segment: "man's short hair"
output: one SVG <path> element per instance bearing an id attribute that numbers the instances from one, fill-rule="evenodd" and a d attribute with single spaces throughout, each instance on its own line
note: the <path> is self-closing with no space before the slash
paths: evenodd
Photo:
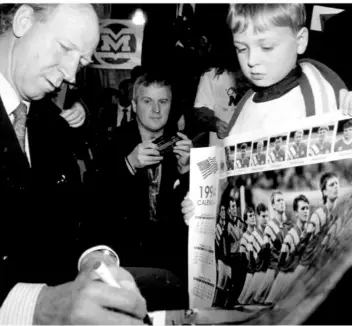
<path id="1" fill-rule="evenodd" d="M 328 172 L 326 172 L 321 176 L 320 181 L 320 187 L 322 194 L 324 204 L 325 204 L 327 200 L 327 196 L 324 195 L 324 191 L 326 188 L 327 183 L 329 179 L 334 178 L 338 178 L 338 177 L 334 172 L 330 171 Z"/>
<path id="2" fill-rule="evenodd" d="M 282 195 L 283 197 L 283 193 L 280 191 L 276 190 L 272 192 L 270 196 L 270 200 L 271 204 L 274 204 L 274 200 L 276 195 Z"/>
<path id="3" fill-rule="evenodd" d="M 352 128 L 352 121 L 350 120 L 348 121 L 345 123 L 344 122 L 343 129 L 343 130 L 350 129 L 348 128 Z"/>
<path id="4" fill-rule="evenodd" d="M 298 130 L 294 132 L 296 133 L 293 135 L 299 134 L 304 135 L 304 131 L 302 130 Z"/>
<path id="5" fill-rule="evenodd" d="M 323 130 L 329 131 L 329 127 L 327 126 L 322 126 L 318 129 L 318 133 L 319 132 Z"/>
<path id="6" fill-rule="evenodd" d="M 293 203 L 293 209 L 296 213 L 298 209 L 298 205 L 299 201 L 303 201 L 307 203 L 308 204 L 310 204 L 308 198 L 304 195 L 302 194 L 294 198 Z"/>
<path id="7" fill-rule="evenodd" d="M 246 150 L 248 146 L 246 145 L 248 144 L 244 143 L 241 145 L 241 150 L 245 149 Z"/>
<path id="8" fill-rule="evenodd" d="M 254 213 L 254 211 L 253 207 L 249 206 L 247 207 L 246 207 L 243 217 L 243 221 L 246 222 L 248 218 L 248 213 Z"/>
<path id="9" fill-rule="evenodd" d="M 306 14 L 305 5 L 301 3 L 279 3 L 241 4 L 232 3 L 229 10 L 227 20 L 229 26 L 233 33 L 234 34 L 243 32 L 248 28 L 249 23 L 253 23 L 255 32 L 262 32 L 268 29 L 270 25 L 281 27 L 290 27 L 295 34 L 303 27 L 305 27 L 306 19 Z"/>
<path id="10" fill-rule="evenodd" d="M 152 85 L 156 85 L 160 87 L 166 87 L 170 89 L 171 92 L 172 90 L 172 85 L 169 79 L 169 76 L 161 72 L 154 72 L 150 71 L 143 74 L 137 78 L 134 84 L 133 91 L 133 100 L 137 101 L 137 93 L 140 86 L 148 87 L 148 86 Z"/>
<path id="11" fill-rule="evenodd" d="M 45 22 L 47 18 L 49 13 L 57 7 L 61 3 L 16 3 L 12 4 L 0 4 L 0 35 L 6 32 L 12 27 L 13 19 L 17 11 L 22 5 L 26 5 L 32 8 L 33 11 L 37 20 L 41 22 Z M 103 9 L 101 4 L 91 4 L 96 13 L 98 17 L 102 16 Z"/>
<path id="12" fill-rule="evenodd" d="M 259 203 L 256 208 L 256 214 L 259 215 L 262 213 L 260 212 L 264 212 L 268 211 L 268 207 L 263 203 Z"/>

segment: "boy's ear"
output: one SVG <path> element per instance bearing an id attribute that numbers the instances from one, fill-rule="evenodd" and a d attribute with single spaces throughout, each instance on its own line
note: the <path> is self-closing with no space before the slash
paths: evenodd
<path id="1" fill-rule="evenodd" d="M 14 35 L 18 38 L 22 37 L 32 26 L 35 18 L 33 9 L 29 6 L 25 4 L 20 7 L 19 8 L 16 12 L 13 19 L 12 26 Z"/>
<path id="2" fill-rule="evenodd" d="M 301 55 L 302 54 L 304 53 L 307 47 L 308 43 L 309 36 L 309 32 L 307 28 L 305 27 L 303 27 L 297 34 L 297 54 Z"/>

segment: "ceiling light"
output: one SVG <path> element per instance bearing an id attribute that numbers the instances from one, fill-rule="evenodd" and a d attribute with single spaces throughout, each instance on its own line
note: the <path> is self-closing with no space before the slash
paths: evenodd
<path id="1" fill-rule="evenodd" d="M 146 21 L 145 16 L 142 10 L 141 9 L 137 9 L 134 14 L 132 20 L 132 22 L 136 25 L 144 25 Z"/>

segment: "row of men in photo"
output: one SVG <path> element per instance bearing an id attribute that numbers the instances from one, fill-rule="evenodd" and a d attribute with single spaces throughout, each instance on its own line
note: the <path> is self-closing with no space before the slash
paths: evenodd
<path id="1" fill-rule="evenodd" d="M 352 119 L 340 120 L 336 131 L 334 133 L 335 125 L 323 126 L 316 126 L 311 129 L 291 131 L 291 132 L 252 142 L 246 142 L 225 147 L 226 169 L 227 171 L 261 165 L 298 159 L 325 154 L 350 150 L 352 149 Z"/>

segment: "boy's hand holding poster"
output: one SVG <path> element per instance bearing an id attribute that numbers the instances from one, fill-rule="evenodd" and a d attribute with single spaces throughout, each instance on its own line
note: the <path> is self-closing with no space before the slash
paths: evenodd
<path id="1" fill-rule="evenodd" d="M 273 132 L 265 137 L 253 131 L 236 139 L 229 137 L 223 140 L 223 147 L 214 147 L 191 149 L 191 175 L 190 196 L 195 208 L 195 215 L 190 219 L 189 240 L 189 291 L 191 308 L 216 308 L 231 309 L 234 314 L 234 322 L 253 323 L 257 322 L 294 324 L 303 321 L 326 296 L 347 269 L 351 266 L 352 170 L 352 119 L 337 112 L 307 119 L 300 125 L 295 125 L 289 130 L 281 130 L 281 126 L 274 126 Z"/>

